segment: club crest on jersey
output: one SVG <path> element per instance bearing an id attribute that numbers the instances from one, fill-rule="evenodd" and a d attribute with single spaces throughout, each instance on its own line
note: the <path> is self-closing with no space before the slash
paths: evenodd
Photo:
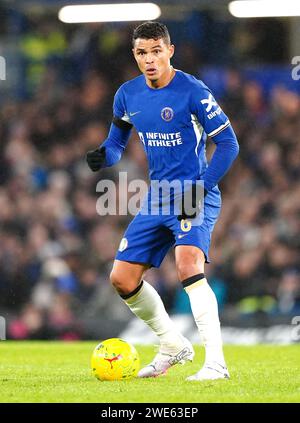
<path id="1" fill-rule="evenodd" d="M 122 252 L 127 248 L 128 244 L 128 240 L 125 238 L 123 238 L 120 243 L 119 247 L 119 251 Z"/>
<path id="2" fill-rule="evenodd" d="M 172 108 L 168 107 L 166 107 L 161 110 L 161 115 L 162 119 L 168 122 L 172 120 L 174 116 L 174 112 Z"/>

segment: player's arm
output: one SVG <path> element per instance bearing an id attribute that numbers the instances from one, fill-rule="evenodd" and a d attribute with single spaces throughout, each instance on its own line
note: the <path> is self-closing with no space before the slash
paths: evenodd
<path id="1" fill-rule="evenodd" d="M 209 89 L 204 89 L 194 90 L 196 91 L 193 96 L 194 106 L 196 110 L 196 114 L 207 135 L 211 138 L 216 145 L 216 149 L 204 175 L 204 187 L 205 193 L 209 192 L 220 181 L 230 168 L 233 162 L 237 156 L 239 151 L 239 145 L 235 134 L 228 118 L 217 103 Z"/>
<path id="2" fill-rule="evenodd" d="M 213 156 L 206 170 L 203 178 L 204 192 L 204 196 L 216 186 L 230 168 L 233 162 L 237 156 L 239 151 L 239 145 L 235 134 L 228 118 L 218 105 L 209 90 L 204 90 L 201 85 L 194 90 L 192 97 L 191 108 L 192 112 L 196 115 L 205 131 L 212 139 L 216 146 Z M 184 202 L 185 192 L 182 201 L 181 213 L 177 216 L 178 220 L 189 218 L 195 218 L 200 210 L 200 206 L 197 193 L 199 187 L 196 183 L 191 186 L 191 209 L 186 208 Z"/>
<path id="3" fill-rule="evenodd" d="M 92 171 L 97 171 L 102 168 L 112 166 L 120 160 L 128 142 L 133 124 L 130 123 L 125 110 L 122 89 L 119 89 L 115 95 L 114 104 L 114 116 L 110 128 L 109 133 L 105 141 L 96 149 L 87 153 L 86 158 L 88 164 Z"/>
<path id="4" fill-rule="evenodd" d="M 233 162 L 237 156 L 239 151 L 239 145 L 235 134 L 231 125 L 229 125 L 219 133 L 211 138 L 216 145 L 216 148 L 213 155 L 211 160 L 206 170 L 204 177 L 204 188 L 205 192 L 209 192 L 220 181 L 230 168 Z"/>
<path id="5" fill-rule="evenodd" d="M 114 117 L 112 122 L 110 128 L 108 136 L 104 142 L 102 143 L 100 147 L 94 150 L 87 153 L 86 158 L 88 164 L 92 171 L 97 171 L 102 168 L 111 166 L 115 164 L 120 160 L 123 153 L 125 149 L 130 136 L 132 125 L 116 117 Z"/>
<path id="6" fill-rule="evenodd" d="M 233 130 L 229 123 L 224 129 L 212 138 L 216 146 L 213 156 L 205 172 L 203 181 L 204 189 L 204 197 L 218 183 L 230 168 L 239 151 L 239 147 L 237 139 Z M 182 199 L 181 212 L 178 216 L 178 220 L 189 218 L 195 218 L 199 213 L 201 206 L 197 200 L 199 197 L 199 192 L 197 195 L 197 190 L 201 188 L 195 182 L 191 187 L 191 205 L 190 209 L 184 205 L 184 195 Z"/>

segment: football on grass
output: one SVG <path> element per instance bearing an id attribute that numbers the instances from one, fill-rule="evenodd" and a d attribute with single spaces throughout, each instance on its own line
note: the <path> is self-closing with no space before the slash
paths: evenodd
<path id="1" fill-rule="evenodd" d="M 124 340 L 117 338 L 112 338 L 103 341 L 95 347 L 91 359 L 91 366 L 94 376 L 101 381 L 124 380 L 130 379 L 136 376 L 139 370 L 140 362 L 138 353 L 134 346 Z"/>

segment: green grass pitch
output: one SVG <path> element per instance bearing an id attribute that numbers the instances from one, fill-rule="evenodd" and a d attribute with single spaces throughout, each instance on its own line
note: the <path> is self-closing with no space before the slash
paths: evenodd
<path id="1" fill-rule="evenodd" d="M 184 379 L 198 370 L 203 362 L 204 352 L 203 347 L 196 347 L 196 356 L 193 363 L 172 367 L 166 376 L 150 379 L 132 379 L 128 381 L 100 382 L 91 373 L 89 365 L 92 352 L 97 342 L 25 342 L 1 341 L 0 346 L 0 402 L 48 402 L 79 403 L 83 402 L 112 403 L 116 402 L 127 403 L 170 403 L 265 402 L 300 402 L 300 345 L 280 346 L 267 345 L 251 346 L 224 346 L 228 365 L 232 379 L 206 382 L 188 382 Z M 154 346 L 136 346 L 143 365 L 151 361 L 155 353 Z"/>

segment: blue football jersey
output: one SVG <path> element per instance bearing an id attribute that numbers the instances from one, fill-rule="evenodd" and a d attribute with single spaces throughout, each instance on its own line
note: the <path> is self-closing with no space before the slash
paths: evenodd
<path id="1" fill-rule="evenodd" d="M 217 103 L 208 87 L 204 83 L 193 76 L 176 69 L 175 75 L 168 85 L 159 89 L 150 88 L 146 83 L 144 74 L 123 84 L 116 93 L 113 110 L 116 117 L 132 124 L 136 130 L 142 143 L 148 159 L 150 179 L 160 181 L 164 179 L 168 181 L 181 180 L 179 181 L 190 180 L 195 181 L 201 179 L 207 167 L 206 152 L 206 142 L 207 136 L 214 137 L 231 124 L 228 118 Z"/>

